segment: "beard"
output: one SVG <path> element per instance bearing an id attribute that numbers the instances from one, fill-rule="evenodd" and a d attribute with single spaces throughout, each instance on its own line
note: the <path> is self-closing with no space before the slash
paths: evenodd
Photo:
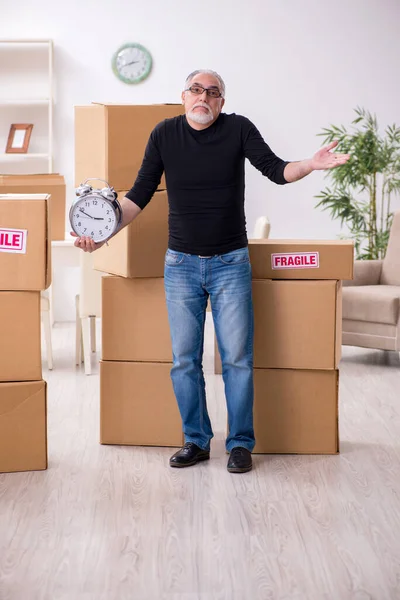
<path id="1" fill-rule="evenodd" d="M 197 123 L 205 125 L 206 124 L 210 122 L 214 119 L 214 116 L 211 110 L 208 106 L 198 104 L 194 106 L 193 106 L 191 110 L 189 111 L 188 115 L 191 120 Z M 208 112 L 207 113 L 194 111 L 196 110 L 194 109 L 199 106 L 203 106 Z"/>

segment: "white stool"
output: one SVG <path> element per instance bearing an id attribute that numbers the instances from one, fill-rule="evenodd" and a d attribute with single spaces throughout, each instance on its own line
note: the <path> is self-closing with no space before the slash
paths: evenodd
<path id="1" fill-rule="evenodd" d="M 52 350 L 51 327 L 50 303 L 49 297 L 41 293 L 40 302 L 41 315 L 41 319 L 43 324 L 46 349 L 47 361 L 49 370 L 53 370 L 53 354 Z"/>
<path id="2" fill-rule="evenodd" d="M 101 280 L 104 273 L 97 271 L 93 269 L 93 258 L 91 253 L 86 253 L 80 250 L 80 293 L 76 297 L 76 365 L 80 365 L 84 361 L 85 375 L 91 375 L 91 353 L 96 351 L 96 317 L 101 317 Z"/>

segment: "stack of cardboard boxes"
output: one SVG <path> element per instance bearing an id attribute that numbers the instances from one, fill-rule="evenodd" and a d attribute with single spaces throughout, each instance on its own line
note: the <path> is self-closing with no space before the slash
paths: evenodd
<path id="1" fill-rule="evenodd" d="M 181 424 L 170 377 L 172 354 L 164 287 L 163 271 L 168 232 L 167 216 L 168 206 L 166 191 L 158 191 L 144 211 L 126 230 L 111 240 L 110 246 L 101 248 L 95 257 L 95 268 L 118 276 L 104 276 L 102 282 L 102 360 L 100 366 L 101 430 L 101 443 L 167 446 L 179 446 L 182 442 Z"/>
<path id="2" fill-rule="evenodd" d="M 66 233 L 65 213 L 66 207 L 66 187 L 64 177 L 55 173 L 50 174 L 12 175 L 0 175 L 0 194 L 45 194 L 50 196 L 49 200 L 50 204 L 50 224 L 51 240 L 64 240 Z"/>
<path id="3" fill-rule="evenodd" d="M 338 402 L 339 364 L 341 353 L 341 280 L 353 278 L 353 243 L 348 241 L 259 240 L 250 240 L 249 247 L 253 281 L 254 327 L 254 423 L 256 440 L 255 453 L 306 453 L 329 454 L 338 452 Z M 222 369 L 217 347 L 215 345 L 215 372 L 221 373 Z"/>
<path id="4" fill-rule="evenodd" d="M 50 197 L 46 195 L 9 194 L 0 196 L 0 472 L 42 470 L 47 468 L 46 415 L 46 382 L 42 380 L 41 348 L 40 291 L 50 286 L 50 246 L 49 215 Z"/>
<path id="5" fill-rule="evenodd" d="M 151 202 L 134 221 L 94 254 L 94 269 L 110 274 L 102 279 L 102 359 L 100 365 L 100 442 L 106 444 L 180 446 L 183 442 L 180 417 L 174 396 L 170 374 L 172 363 L 172 353 L 164 288 L 164 259 L 168 241 L 168 201 L 164 176 Z M 183 114 L 182 105 L 150 105 L 146 106 L 94 104 L 75 108 L 75 155 L 76 161 L 75 182 L 77 186 L 88 177 L 100 177 L 114 187 L 121 199 L 133 184 L 141 164 L 148 138 L 155 125 L 164 119 Z"/>

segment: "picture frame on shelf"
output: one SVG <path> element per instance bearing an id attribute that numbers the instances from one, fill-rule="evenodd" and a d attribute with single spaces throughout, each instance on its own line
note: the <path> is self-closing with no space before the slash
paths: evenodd
<path id="1" fill-rule="evenodd" d="M 6 149 L 6 153 L 27 153 L 33 127 L 33 124 L 12 124 L 10 128 Z"/>

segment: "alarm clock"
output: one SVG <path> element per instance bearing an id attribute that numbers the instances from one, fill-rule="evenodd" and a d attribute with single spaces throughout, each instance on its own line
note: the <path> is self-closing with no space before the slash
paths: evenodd
<path id="1" fill-rule="evenodd" d="M 122 209 L 117 197 L 117 192 L 106 181 L 96 178 L 88 178 L 76 188 L 76 192 L 77 198 L 70 208 L 69 217 L 72 229 L 79 237 L 86 236 L 91 237 L 95 243 L 107 241 L 120 227 L 122 220 Z M 93 180 L 101 181 L 107 185 L 100 189 L 95 189 L 86 182 Z"/>
<path id="2" fill-rule="evenodd" d="M 145 79 L 150 73 L 152 65 L 152 58 L 150 52 L 142 45 L 135 43 L 128 43 L 120 47 L 114 54 L 112 58 L 112 68 L 115 75 L 123 82 L 129 84 L 135 84 Z"/>

